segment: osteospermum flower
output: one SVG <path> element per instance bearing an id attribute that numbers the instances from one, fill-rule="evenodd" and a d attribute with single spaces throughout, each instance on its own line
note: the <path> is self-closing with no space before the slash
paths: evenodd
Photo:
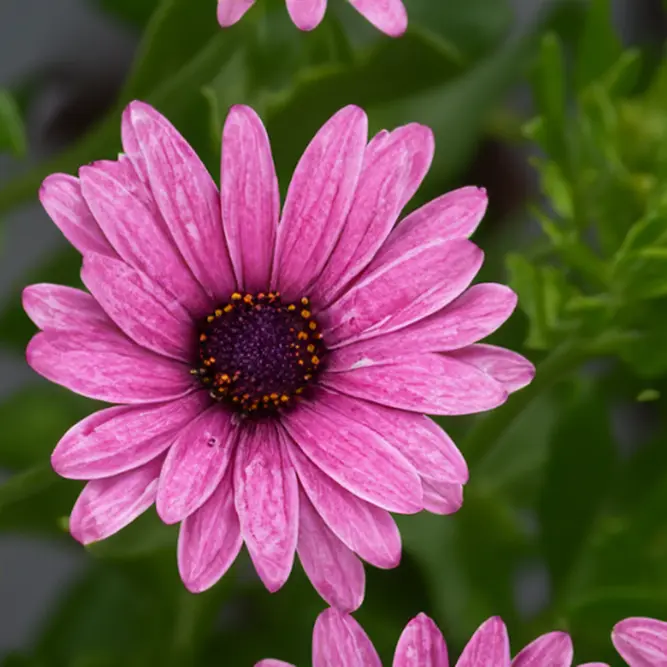
<path id="1" fill-rule="evenodd" d="M 455 663 L 456 667 L 570 667 L 573 655 L 572 642 L 567 634 L 559 632 L 550 633 L 539 638 L 525 648 L 512 661 L 507 630 L 501 618 L 493 617 L 484 622 L 474 634 Z M 313 631 L 312 667 L 381 667 L 381 661 L 370 639 L 354 618 L 333 609 L 326 609 L 318 618 Z M 446 667 L 450 664 L 445 639 L 434 621 L 424 614 L 420 614 L 409 622 L 400 636 L 393 659 L 392 667 Z M 257 663 L 255 667 L 294 667 L 288 663 L 268 658 Z M 605 667 L 600 663 L 590 663 L 587 667 Z"/>
<path id="2" fill-rule="evenodd" d="M 401 36 L 407 28 L 408 17 L 402 0 L 348 0 L 348 2 L 372 24 L 380 30 L 390 36 L 395 37 Z M 317 27 L 323 19 L 326 10 L 327 0 L 286 0 L 287 9 L 294 23 L 299 29 L 308 31 Z M 249 9 L 255 4 L 255 0 L 218 0 L 218 21 L 225 28 L 238 22 Z"/>
<path id="3" fill-rule="evenodd" d="M 51 455 L 54 469 L 64 477 L 89 480 L 71 512 L 70 533 L 85 545 L 119 531 L 154 503 L 163 522 L 179 523 L 178 564 L 183 583 L 192 591 L 206 590 L 226 572 L 245 542 L 258 574 L 271 592 L 288 579 L 296 550 L 313 585 L 330 604 L 354 610 L 363 599 L 364 573 L 360 558 L 385 569 L 398 565 L 401 538 L 390 512 L 413 514 L 424 508 L 445 515 L 459 508 L 468 468 L 447 433 L 422 414 L 456 415 L 490 410 L 532 379 L 533 367 L 515 352 L 475 343 L 497 328 L 515 308 L 515 294 L 503 285 L 482 284 L 466 289 L 482 264 L 482 253 L 469 239 L 488 203 L 483 189 L 463 188 L 433 201 L 392 227 L 428 170 L 434 148 L 429 128 L 414 124 L 367 139 L 367 118 L 361 109 L 350 105 L 333 116 L 314 137 L 297 166 L 281 212 L 277 180 L 266 130 L 253 110 L 238 106 L 231 109 L 223 131 L 221 193 L 192 149 L 165 118 L 148 105 L 134 101 L 122 120 L 123 156 L 80 168 L 78 179 L 58 173 L 45 180 L 39 197 L 68 240 L 83 253 L 82 279 L 89 292 L 56 285 L 33 285 L 24 291 L 24 308 L 41 330 L 28 345 L 27 362 L 43 376 L 85 396 L 120 405 L 92 414 L 67 432 Z"/>
<path id="4" fill-rule="evenodd" d="M 612 631 L 612 640 L 618 652 L 624 659 L 630 667 L 667 667 L 667 623 L 650 618 L 634 617 L 619 622 Z"/>

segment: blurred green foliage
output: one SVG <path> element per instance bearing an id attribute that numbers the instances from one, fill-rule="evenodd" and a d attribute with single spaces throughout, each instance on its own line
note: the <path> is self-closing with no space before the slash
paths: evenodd
<path id="1" fill-rule="evenodd" d="M 437 150 L 433 169 L 411 206 L 466 180 L 474 156 L 486 139 L 513 143 L 522 131 L 522 149 L 531 151 L 542 191 L 532 208 L 542 234 L 530 243 L 520 227 L 525 215 L 479 234 L 488 256 L 484 280 L 509 281 L 519 294 L 521 312 L 494 340 L 531 356 L 538 364 L 537 381 L 497 411 L 477 419 L 441 419 L 471 462 L 471 476 L 463 509 L 451 518 L 426 514 L 399 518 L 406 553 L 399 569 L 387 572 L 368 569 L 367 597 L 358 615 L 387 663 L 403 625 L 420 610 L 435 616 L 455 655 L 478 625 L 492 613 L 504 616 L 516 649 L 544 631 L 562 628 L 574 635 L 578 661 L 605 660 L 617 665 L 608 636 L 614 622 L 633 614 L 667 617 L 667 449 L 665 414 L 667 363 L 667 205 L 663 185 L 667 176 L 667 64 L 623 48 L 612 25 L 608 0 L 554 2 L 519 33 L 505 0 L 407 0 L 412 22 L 405 38 L 392 41 L 369 29 L 350 8 L 333 1 L 322 27 L 310 34 L 297 33 L 279 0 L 259 2 L 239 25 L 223 32 L 216 24 L 214 2 L 183 0 L 95 0 L 97 7 L 143 34 L 135 63 L 113 109 L 79 142 L 0 187 L 0 215 L 33 198 L 42 179 L 53 171 L 75 172 L 82 163 L 115 155 L 120 147 L 119 120 L 123 106 L 134 97 L 149 100 L 177 125 L 217 177 L 221 126 L 230 104 L 247 103 L 259 110 L 269 130 L 283 190 L 305 144 L 327 117 L 346 103 L 365 106 L 374 130 L 418 120 L 434 128 Z M 87 569 L 49 614 L 35 647 L 2 662 L 9 667 L 107 667 L 145 665 L 248 665 L 269 655 L 309 665 L 311 625 L 323 604 L 299 570 L 276 596 L 266 594 L 243 557 L 216 588 L 194 597 L 179 584 L 175 561 L 175 531 L 149 512 L 120 534 L 87 549 Z M 0 466 L 15 475 L 0 487 L 0 530 L 30 534 L 81 550 L 66 533 L 66 516 L 81 485 L 59 479 L 48 467 L 49 452 L 69 426 L 100 406 L 37 381 L 0 403 Z M 34 331 L 19 305 L 23 284 L 46 281 L 77 285 L 80 258 L 70 249 L 60 251 L 24 276 L 0 314 L 0 345 L 18 356 Z M 23 155 L 25 143 L 21 120 L 11 96 L 0 92 L 0 151 Z M 639 405 L 641 420 L 651 418 L 651 434 L 641 447 L 624 448 L 614 417 L 619 405 Z M 537 562 L 542 564 L 550 588 L 544 602 L 530 613 L 518 602 L 519 573 Z M 525 80 L 532 90 L 535 118 L 522 117 L 504 103 L 507 90 Z"/>

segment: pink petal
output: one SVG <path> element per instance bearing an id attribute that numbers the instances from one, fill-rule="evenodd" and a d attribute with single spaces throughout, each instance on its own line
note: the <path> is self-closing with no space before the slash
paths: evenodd
<path id="1" fill-rule="evenodd" d="M 109 476 L 130 470 L 155 458 L 169 447 L 179 430 L 189 424 L 204 408 L 208 400 L 203 392 L 197 392 L 183 398 L 163 404 L 136 407 L 118 406 L 96 412 L 73 426 L 60 440 L 51 457 L 52 466 L 59 475 L 72 479 L 93 479 Z"/>
<path id="2" fill-rule="evenodd" d="M 254 4 L 256 0 L 218 0 L 218 5 L 217 14 L 219 23 L 223 27 L 228 27 L 239 21 L 243 16 Z"/>
<path id="3" fill-rule="evenodd" d="M 83 282 L 109 316 L 126 335 L 144 348 L 186 362 L 190 362 L 195 334 L 194 327 L 189 314 L 180 303 L 151 280 L 147 275 L 116 259 L 90 252 L 84 259 L 81 275 Z"/>
<path id="4" fill-rule="evenodd" d="M 313 635 L 313 652 L 312 659 L 313 667 L 381 667 L 381 663 L 376 651 L 367 635 L 355 619 L 350 616 L 329 608 L 320 614 L 315 624 Z"/>
<path id="5" fill-rule="evenodd" d="M 232 415 L 215 403 L 181 430 L 173 442 L 162 468 L 156 502 L 156 508 L 160 517 L 165 523 L 170 524 L 181 521 L 190 515 L 204 503 L 218 486 L 226 470 L 234 450 L 237 436 L 232 423 Z"/>
<path id="6" fill-rule="evenodd" d="M 70 243 L 81 253 L 94 252 L 115 256 L 115 252 L 97 223 L 82 195 L 80 183 L 77 178 L 64 174 L 52 174 L 45 179 L 39 191 L 39 198 L 45 210 Z"/>
<path id="7" fill-rule="evenodd" d="M 461 507 L 463 503 L 463 487 L 461 484 L 443 483 L 437 483 L 427 480 L 422 480 L 424 495 L 424 509 L 432 513 L 440 515 L 449 515 L 458 511 Z"/>
<path id="8" fill-rule="evenodd" d="M 361 168 L 367 137 L 367 119 L 364 111 L 355 106 L 348 106 L 339 111 L 323 126 L 309 145 L 296 168 L 287 193 L 281 223 L 278 229 L 271 286 L 279 289 L 288 302 L 304 296 L 309 283 L 318 275 L 326 263 L 341 233 L 354 197 Z"/>
<path id="9" fill-rule="evenodd" d="M 287 8 L 291 18 L 295 25 L 301 30 L 308 31 L 317 27 L 323 19 L 326 10 L 327 0 L 287 0 Z"/>
<path id="10" fill-rule="evenodd" d="M 306 574 L 317 591 L 328 604 L 342 611 L 354 611 L 360 606 L 364 598 L 365 576 L 363 565 L 356 555 L 341 542 L 329 529 L 312 506 L 307 497 L 301 492 L 300 496 L 298 554 Z"/>
<path id="11" fill-rule="evenodd" d="M 122 259 L 132 266 L 144 272 L 187 307 L 190 312 L 197 315 L 205 314 L 211 307 L 211 302 L 193 276 L 171 239 L 152 197 L 128 160 L 124 159 L 118 162 L 104 161 L 80 168 L 82 191 L 87 203 L 105 234 Z"/>
<path id="12" fill-rule="evenodd" d="M 510 667 L 510 653 L 509 640 L 506 627 L 500 618 L 492 617 L 483 623 L 477 630 L 465 648 L 455 667 Z"/>
<path id="13" fill-rule="evenodd" d="M 402 254 L 433 242 L 468 238 L 473 233 L 484 216 L 488 203 L 488 198 L 484 189 L 475 187 L 464 187 L 446 194 L 430 202 L 412 213 L 399 223 L 379 252 L 375 262 L 393 262 Z"/>
<path id="14" fill-rule="evenodd" d="M 409 622 L 402 633 L 398 642 L 393 662 L 393 667 L 449 667 L 446 643 L 439 629 L 432 619 L 422 613 Z"/>
<path id="15" fill-rule="evenodd" d="M 403 4 L 402 0 L 349 0 L 350 4 L 354 7 L 369 21 L 377 28 L 386 34 L 393 37 L 400 37 L 407 30 L 408 18 L 407 13 Z"/>
<path id="16" fill-rule="evenodd" d="M 27 362 L 35 371 L 47 379 L 84 396 L 112 403 L 149 403 L 175 399 L 192 391 L 194 385 L 187 366 L 146 351 L 119 334 L 101 329 L 95 333 L 47 332 L 38 333 L 30 342 L 26 352 Z"/>
<path id="17" fill-rule="evenodd" d="M 614 626 L 612 633 L 612 640 L 616 649 L 630 667 L 664 667 L 667 663 L 667 623 L 649 618 L 634 617 L 625 619 Z"/>
<path id="18" fill-rule="evenodd" d="M 435 423 L 427 417 L 378 405 L 332 392 L 325 393 L 327 403 L 350 419 L 360 423 L 378 432 L 409 461 L 423 478 L 443 483 L 466 483 L 468 479 L 468 471 L 465 459 L 449 436 Z"/>
<path id="19" fill-rule="evenodd" d="M 400 534 L 394 520 L 389 513 L 361 499 L 344 489 L 314 465 L 296 445 L 288 448 L 302 488 L 328 528 L 343 544 L 369 563 L 381 568 L 393 568 L 399 564 L 401 555 L 401 543 Z"/>
<path id="20" fill-rule="evenodd" d="M 181 525 L 178 542 L 178 567 L 181 578 L 187 589 L 194 593 L 199 593 L 213 586 L 227 571 L 237 557 L 243 542 L 240 531 L 239 522 L 234 503 L 232 481 L 232 473 L 230 469 L 215 491 L 199 509 L 185 519 Z"/>
<path id="21" fill-rule="evenodd" d="M 114 476 L 89 482 L 84 488 L 72 510 L 69 521 L 70 532 L 76 540 L 85 545 L 109 537 L 129 524 L 154 503 L 159 472 L 163 457 L 159 457 L 141 466 Z"/>
<path id="22" fill-rule="evenodd" d="M 278 184 L 268 136 L 261 120 L 251 108 L 238 105 L 231 108 L 224 126 L 222 143 L 221 188 L 222 215 L 225 231 L 238 284 L 246 291 L 255 293 L 265 291 L 269 285 L 272 259 L 280 208 Z"/>
<path id="23" fill-rule="evenodd" d="M 374 260 L 368 268 L 344 295 L 323 313 L 325 338 L 329 347 L 392 332 L 422 319 L 446 306 L 466 289 L 477 273 L 483 262 L 483 253 L 476 245 L 464 239 L 426 243 L 400 255 L 390 262 L 378 262 Z"/>
<path id="24" fill-rule="evenodd" d="M 255 667 L 295 667 L 289 663 L 284 662 L 279 660 L 270 659 L 262 660 L 255 664 Z"/>
<path id="25" fill-rule="evenodd" d="M 291 573 L 298 534 L 298 484 L 296 474 L 272 422 L 259 422 L 243 427 L 239 439 L 234 476 L 235 505 L 239 516 L 242 535 L 258 574 L 269 591 L 274 592 L 281 588 Z"/>
<path id="26" fill-rule="evenodd" d="M 516 305 L 517 299 L 515 293 L 506 286 L 494 284 L 478 284 L 470 288 L 442 310 L 399 331 L 338 348 L 329 363 L 329 371 L 348 370 L 357 364 L 382 363 L 408 355 L 426 352 L 441 352 L 463 348 L 476 342 L 491 334 L 510 316 Z"/>
<path id="27" fill-rule="evenodd" d="M 535 376 L 535 367 L 524 357 L 512 351 L 499 347 L 483 344 L 476 344 L 460 350 L 449 352 L 446 356 L 471 365 L 483 371 L 505 387 L 507 391 L 514 392 L 528 385 Z"/>
<path id="28" fill-rule="evenodd" d="M 392 132 L 379 135 L 370 142 L 365 152 L 363 165 L 354 201 L 339 240 L 325 268 L 314 284 L 311 294 L 313 298 L 321 307 L 328 304 L 339 294 L 341 289 L 368 265 L 392 229 L 401 210 L 413 195 L 421 183 L 432 161 L 434 148 L 433 134 L 428 127 L 411 123 Z"/>
<path id="29" fill-rule="evenodd" d="M 561 667 L 571 667 L 574 653 L 572 642 L 569 635 L 563 632 L 553 632 L 541 636 L 524 648 L 514 659 L 511 663 L 512 667 Z"/>
<path id="30" fill-rule="evenodd" d="M 471 414 L 492 409 L 505 402 L 507 398 L 507 392 L 501 384 L 485 373 L 468 364 L 447 356 L 432 353 L 402 359 L 391 364 L 362 367 L 343 373 L 322 373 L 322 384 L 341 393 L 396 408 L 428 414 L 445 415 L 458 415 Z"/>
<path id="31" fill-rule="evenodd" d="M 333 408 L 325 399 L 312 403 L 302 403 L 297 410 L 283 416 L 283 424 L 303 452 L 320 470 L 356 496 L 389 511 L 408 514 L 420 511 L 423 507 L 421 482 L 413 466 L 377 432 L 345 416 Z"/>
<path id="32" fill-rule="evenodd" d="M 123 122 L 132 126 L 139 150 L 145 164 L 148 181 L 157 206 L 178 249 L 200 285 L 217 301 L 225 300 L 237 289 L 223 232 L 218 189 L 206 168 L 194 151 L 172 124 L 148 104 L 136 101 L 129 104 L 124 113 Z"/>
<path id="33" fill-rule="evenodd" d="M 24 309 L 35 325 L 41 329 L 49 331 L 69 331 L 83 333 L 92 333 L 104 328 L 117 329 L 107 315 L 91 295 L 78 289 L 64 286 L 43 283 L 29 286 L 23 290 L 22 299 Z"/>

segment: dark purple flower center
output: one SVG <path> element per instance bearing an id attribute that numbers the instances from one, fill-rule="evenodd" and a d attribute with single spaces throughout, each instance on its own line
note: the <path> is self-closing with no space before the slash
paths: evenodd
<path id="1" fill-rule="evenodd" d="M 234 293 L 229 300 L 201 322 L 199 328 L 198 367 L 193 370 L 214 399 L 228 402 L 241 413 L 262 415 L 293 406 L 320 371 L 326 350 L 318 325 L 312 315 L 309 298 L 304 297 L 297 303 L 283 303 L 279 293 L 268 292 L 255 295 Z"/>

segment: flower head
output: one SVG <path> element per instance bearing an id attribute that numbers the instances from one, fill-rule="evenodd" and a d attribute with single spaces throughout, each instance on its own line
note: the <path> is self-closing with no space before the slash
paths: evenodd
<path id="1" fill-rule="evenodd" d="M 395 37 L 401 36 L 407 28 L 408 17 L 402 0 L 348 0 L 350 4 L 378 29 L 390 36 Z M 317 27 L 323 19 L 326 10 L 327 0 L 286 0 L 287 9 L 294 23 L 299 29 L 308 31 Z M 218 21 L 224 27 L 231 26 L 240 20 L 243 16 L 254 4 L 256 0 L 218 0 Z"/>
<path id="2" fill-rule="evenodd" d="M 650 618 L 632 617 L 619 622 L 614 628 L 612 634 L 612 640 L 618 652 L 630 667 L 667 667 L 667 623 Z"/>
<path id="3" fill-rule="evenodd" d="M 289 576 L 296 551 L 314 586 L 331 605 L 354 610 L 363 600 L 364 572 L 360 558 L 385 569 L 398 565 L 401 549 L 399 532 L 390 513 L 414 513 L 424 509 L 445 515 L 459 509 L 468 472 L 465 461 L 448 435 L 423 414 L 454 415 L 490 410 L 532 379 L 533 367 L 518 354 L 477 342 L 495 330 L 512 312 L 517 298 L 502 285 L 480 284 L 467 289 L 482 263 L 482 252 L 468 240 L 484 213 L 487 195 L 478 188 L 463 188 L 435 200 L 393 225 L 429 170 L 434 141 L 428 128 L 414 124 L 367 139 L 367 118 L 360 108 L 349 106 L 336 113 L 316 135 L 297 166 L 282 209 L 268 138 L 259 117 L 248 107 L 233 107 L 224 126 L 220 192 L 196 154 L 169 122 L 147 104 L 133 102 L 122 118 L 123 156 L 80 168 L 79 179 L 57 173 L 44 181 L 41 202 L 67 238 L 83 254 L 82 280 L 89 292 L 56 285 L 33 285 L 24 291 L 24 308 L 41 330 L 28 345 L 27 360 L 38 373 L 82 395 L 119 405 L 94 413 L 67 431 L 52 454 L 53 469 L 66 478 L 89 480 L 71 512 L 70 531 L 83 544 L 107 538 L 154 504 L 164 523 L 179 523 L 178 564 L 182 579 L 192 592 L 209 588 L 227 571 L 244 543 L 267 589 L 278 590 Z"/>
<path id="4" fill-rule="evenodd" d="M 573 655 L 572 643 L 567 633 L 555 632 L 542 636 L 525 648 L 512 661 L 507 629 L 499 617 L 489 619 L 480 626 L 469 641 L 455 665 L 459 667 L 570 667 Z M 334 609 L 327 609 L 319 616 L 314 627 L 312 657 L 313 667 L 381 667 L 381 661 L 371 641 L 355 619 Z M 436 624 L 426 614 L 420 614 L 407 624 L 400 637 L 394 654 L 393 667 L 448 667 L 449 661 L 445 639 Z M 260 661 L 255 667 L 293 667 L 287 663 L 271 659 Z"/>

